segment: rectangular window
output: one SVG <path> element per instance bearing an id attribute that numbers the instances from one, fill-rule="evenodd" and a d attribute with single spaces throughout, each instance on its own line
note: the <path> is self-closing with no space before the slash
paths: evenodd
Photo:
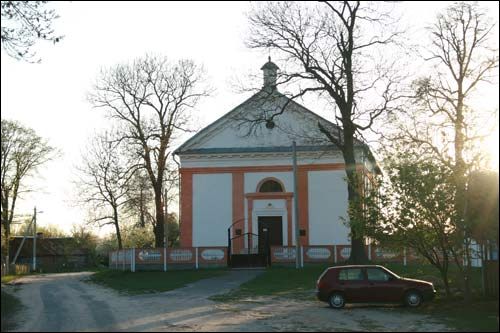
<path id="1" fill-rule="evenodd" d="M 364 276 L 361 268 L 358 268 L 354 269 L 344 269 L 339 272 L 339 278 L 337 278 L 341 281 L 357 281 L 364 280 Z"/>
<path id="2" fill-rule="evenodd" d="M 390 277 L 387 273 L 380 269 L 376 268 L 367 268 L 367 276 L 369 281 L 388 281 Z"/>

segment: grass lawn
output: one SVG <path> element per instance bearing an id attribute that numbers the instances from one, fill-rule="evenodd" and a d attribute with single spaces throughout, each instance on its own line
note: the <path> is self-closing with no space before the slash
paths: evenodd
<path id="1" fill-rule="evenodd" d="M 12 330 L 16 328 L 16 323 L 13 318 L 16 312 L 22 308 L 21 302 L 14 296 L 2 290 L 1 293 L 1 332 Z M 2 283 L 4 278 L 2 277 Z"/>
<path id="2" fill-rule="evenodd" d="M 24 276 L 22 275 L 6 275 L 1 277 L 1 283 L 9 283 L 13 281 L 22 277 Z"/>
<path id="3" fill-rule="evenodd" d="M 477 298 L 467 304 L 461 300 L 454 300 L 438 299 L 432 302 L 425 303 L 417 309 L 400 309 L 403 311 L 415 311 L 419 313 L 426 314 L 444 321 L 448 326 L 454 328 L 458 331 L 464 331 L 473 332 L 494 331 L 498 332 L 499 329 L 498 324 L 498 300 L 488 300 Z"/>
<path id="4" fill-rule="evenodd" d="M 209 278 L 222 275 L 226 273 L 227 269 L 205 269 L 201 270 L 185 270 L 161 272 L 154 271 L 152 272 L 135 272 L 108 270 L 104 270 L 98 271 L 90 277 L 90 281 L 94 282 L 99 284 L 116 290 L 120 292 L 131 294 L 139 294 L 159 292 L 163 292 L 183 287 L 187 284 L 203 279 Z"/>
<path id="5" fill-rule="evenodd" d="M 230 301 L 255 296 L 262 296 L 266 295 L 290 297 L 300 299 L 314 299 L 315 295 L 311 292 L 315 289 L 316 282 L 319 276 L 329 265 L 319 264 L 317 265 L 307 265 L 302 269 L 298 269 L 286 267 L 278 267 L 274 266 L 268 269 L 262 274 L 251 280 L 243 284 L 237 289 L 233 290 L 228 293 L 214 296 L 209 299 L 216 301 Z"/>

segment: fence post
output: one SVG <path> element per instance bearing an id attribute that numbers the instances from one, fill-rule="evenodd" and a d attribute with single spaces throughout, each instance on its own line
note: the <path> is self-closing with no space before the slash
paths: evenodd
<path id="1" fill-rule="evenodd" d="M 368 245 L 368 259 L 371 260 L 372 260 L 371 255 L 371 241 Z"/>
<path id="2" fill-rule="evenodd" d="M 301 258 L 300 256 L 301 262 L 301 268 L 305 267 L 304 266 L 304 248 L 302 245 L 300 246 Z"/>
<path id="3" fill-rule="evenodd" d="M 164 247 L 164 272 L 168 271 L 167 270 L 167 256 L 166 247 Z"/>
<path id="4" fill-rule="evenodd" d="M 198 247 L 195 248 L 196 260 L 196 269 L 200 268 L 199 267 L 198 256 Z"/>
<path id="5" fill-rule="evenodd" d="M 231 265 L 230 260 L 232 249 L 232 244 L 231 240 L 230 231 L 231 228 L 228 228 L 228 239 L 227 256 L 227 266 L 229 267 Z"/>
<path id="6" fill-rule="evenodd" d="M 484 297 L 486 294 L 485 285 L 484 281 L 485 282 L 485 259 L 486 254 L 485 247 L 487 247 L 483 244 L 481 244 L 481 283 L 482 293 Z"/>
<path id="7" fill-rule="evenodd" d="M 407 266 L 407 260 L 406 251 L 406 247 L 404 247 L 403 254 L 403 265 L 406 266 Z"/>
<path id="8" fill-rule="evenodd" d="M 337 262 L 337 245 L 334 245 L 334 264 L 338 263 Z"/>
<path id="9" fill-rule="evenodd" d="M 135 247 L 130 251 L 132 251 L 131 254 L 131 271 L 134 272 L 135 272 Z"/>

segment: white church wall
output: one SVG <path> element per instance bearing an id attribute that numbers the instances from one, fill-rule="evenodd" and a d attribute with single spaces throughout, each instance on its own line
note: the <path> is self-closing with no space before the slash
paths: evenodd
<path id="1" fill-rule="evenodd" d="M 193 246 L 227 246 L 227 230 L 231 223 L 232 217 L 232 175 L 228 173 L 223 174 L 194 174 L 193 179 Z"/>
<path id="2" fill-rule="evenodd" d="M 349 244 L 348 238 L 349 230 L 343 223 L 342 217 L 347 219 L 347 210 L 348 200 L 344 171 L 310 171 L 308 174 L 308 181 L 309 195 L 308 199 L 309 207 L 309 241 L 310 245 L 320 245 L 333 244 Z"/>

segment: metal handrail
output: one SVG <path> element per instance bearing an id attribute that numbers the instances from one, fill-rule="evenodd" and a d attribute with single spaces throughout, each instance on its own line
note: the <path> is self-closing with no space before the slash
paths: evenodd
<path id="1" fill-rule="evenodd" d="M 233 240 L 240 237 L 244 237 L 246 235 L 251 235 L 259 237 L 257 236 L 259 235 L 252 233 L 244 233 L 240 235 L 238 235 L 236 236 L 231 238 L 231 240 Z"/>
<path id="2" fill-rule="evenodd" d="M 232 223 L 228 229 L 228 231 L 236 224 L 245 220 L 245 218 L 242 218 L 237 220 L 233 223 Z"/>

